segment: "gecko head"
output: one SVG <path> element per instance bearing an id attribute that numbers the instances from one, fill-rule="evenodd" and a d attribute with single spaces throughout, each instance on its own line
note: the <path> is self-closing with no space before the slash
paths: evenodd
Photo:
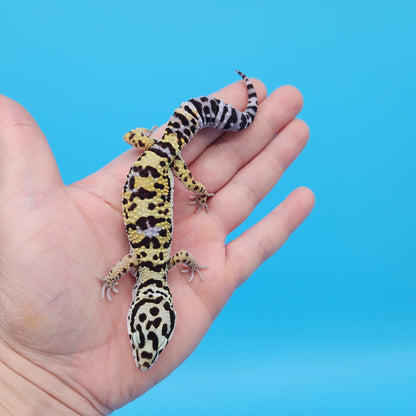
<path id="1" fill-rule="evenodd" d="M 176 316 L 173 306 L 171 295 L 168 287 L 164 285 L 156 286 L 152 285 L 138 288 L 134 293 L 128 316 L 128 331 L 135 361 L 138 368 L 143 371 L 147 371 L 152 366 L 171 338 L 175 324 Z"/>

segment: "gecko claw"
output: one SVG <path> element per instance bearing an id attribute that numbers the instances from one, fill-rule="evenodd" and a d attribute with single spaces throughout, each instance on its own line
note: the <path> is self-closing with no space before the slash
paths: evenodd
<path id="1" fill-rule="evenodd" d="M 215 194 L 213 193 L 205 193 L 207 194 L 197 195 L 190 195 L 189 198 L 190 199 L 189 204 L 193 205 L 198 204 L 199 204 L 198 209 L 197 207 L 196 213 L 200 212 L 202 208 L 206 208 L 207 213 L 209 213 L 209 208 L 207 204 L 207 198 L 212 196 Z"/>
<path id="2" fill-rule="evenodd" d="M 107 297 L 108 300 L 111 301 L 111 291 L 116 292 L 114 293 L 119 293 L 118 289 L 114 286 L 118 285 L 119 282 L 114 282 L 113 285 L 109 286 L 107 285 L 106 280 L 106 279 L 98 275 L 97 274 L 97 278 L 101 281 L 103 282 L 101 289 L 101 294 L 100 299 L 104 299 L 104 297 Z"/>
<path id="3" fill-rule="evenodd" d="M 188 268 L 179 270 L 183 273 L 191 273 L 191 275 L 188 281 L 188 283 L 192 282 L 193 279 L 195 274 L 195 270 L 198 274 L 200 279 L 203 280 L 204 280 L 203 276 L 199 269 L 205 269 L 208 267 L 206 266 L 202 266 L 190 267 L 186 265 L 184 265 Z"/>
<path id="4" fill-rule="evenodd" d="M 158 127 L 159 126 L 155 125 L 149 130 L 148 135 L 149 138 L 150 136 Z"/>

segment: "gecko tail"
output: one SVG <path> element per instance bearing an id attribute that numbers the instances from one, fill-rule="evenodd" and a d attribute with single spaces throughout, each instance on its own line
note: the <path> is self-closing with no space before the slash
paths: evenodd
<path id="1" fill-rule="evenodd" d="M 246 86 L 248 95 L 248 103 L 245 112 L 242 114 L 245 114 L 247 120 L 247 124 L 242 128 L 246 127 L 252 123 L 256 115 L 258 106 L 257 94 L 253 85 L 247 76 L 240 71 L 236 70 L 237 74 L 241 76 Z"/>
<path id="2" fill-rule="evenodd" d="M 241 112 L 223 101 L 215 98 L 202 96 L 203 97 L 194 98 L 189 100 L 198 113 L 199 123 L 199 128 L 208 127 L 212 127 L 223 130 L 230 131 L 238 131 L 248 127 L 253 121 L 256 115 L 258 106 L 257 95 L 254 87 L 250 80 L 244 74 L 239 71 L 236 72 L 242 77 L 247 89 L 248 95 L 248 103 L 245 111 Z"/>
<path id="3" fill-rule="evenodd" d="M 248 97 L 248 102 L 245 111 L 240 111 L 223 101 L 216 98 L 203 96 L 192 98 L 188 101 L 183 103 L 174 113 L 167 124 L 164 135 L 177 136 L 180 149 L 187 144 L 192 137 L 201 129 L 205 127 L 211 127 L 227 131 L 238 131 L 247 128 L 253 121 L 256 115 L 258 107 L 257 95 L 254 87 L 249 78 L 241 72 L 236 72 L 242 77 L 247 89 Z"/>

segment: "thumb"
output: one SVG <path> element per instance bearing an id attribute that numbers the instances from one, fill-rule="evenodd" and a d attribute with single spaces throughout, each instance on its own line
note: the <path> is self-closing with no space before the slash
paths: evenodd
<path id="1" fill-rule="evenodd" d="M 53 155 L 46 139 L 36 122 L 22 106 L 7 97 L 0 95 L 0 197 L 12 197 L 44 194 L 62 184 L 61 178 Z"/>

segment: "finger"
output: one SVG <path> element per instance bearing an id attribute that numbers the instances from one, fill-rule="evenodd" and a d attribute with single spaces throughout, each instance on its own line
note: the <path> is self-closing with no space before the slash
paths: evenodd
<path id="1" fill-rule="evenodd" d="M 295 160 L 307 143 L 309 136 L 308 126 L 301 120 L 295 119 L 283 128 L 276 138 L 269 143 L 261 152 L 234 176 L 228 184 L 215 194 L 210 203 L 211 213 L 219 217 L 227 234 L 245 220 L 255 207 L 274 186 L 291 163 Z"/>
<path id="2" fill-rule="evenodd" d="M 93 189 L 96 194 L 101 197 L 110 204 L 119 203 L 121 189 L 124 184 L 129 168 L 137 158 L 139 153 L 136 148 L 130 150 L 119 156 L 99 171 L 81 181 L 74 184 L 74 186 Z M 184 148 L 182 155 L 189 164 L 213 141 L 222 134 L 221 130 L 206 128 L 201 131 L 192 139 L 190 144 Z M 221 99 L 242 111 L 247 105 L 247 91 L 243 81 L 239 81 L 225 87 L 212 95 L 217 98 Z M 252 80 L 258 95 L 259 102 L 263 101 L 267 94 L 266 88 L 262 82 L 253 78 Z M 163 133 L 163 125 L 153 133 L 153 137 L 160 138 Z M 105 184 L 105 187 L 101 186 L 97 189 L 96 184 Z M 122 140 L 121 136 L 118 140 Z"/>
<path id="3" fill-rule="evenodd" d="M 292 192 L 283 202 L 264 218 L 226 246 L 226 253 L 234 278 L 236 286 L 244 282 L 261 264 L 278 250 L 284 243 L 295 229 L 299 226 L 312 210 L 315 200 L 312 191 L 307 188 L 301 187 Z"/>
<path id="4" fill-rule="evenodd" d="M 296 88 L 289 86 L 284 86 L 274 91 L 259 107 L 257 115 L 252 125 L 245 130 L 235 133 L 227 133 L 213 143 L 192 165 L 192 172 L 196 178 L 202 181 L 209 192 L 216 192 L 224 186 L 235 174 L 241 168 L 263 150 L 276 134 L 300 112 L 303 104 L 302 94 Z"/>
<path id="5" fill-rule="evenodd" d="M 1 191 L 10 197 L 16 193 L 22 196 L 26 195 L 41 194 L 50 191 L 53 184 L 62 184 L 58 168 L 46 138 L 33 118 L 23 107 L 16 102 L 4 96 L 0 96 L 0 163 Z"/>

